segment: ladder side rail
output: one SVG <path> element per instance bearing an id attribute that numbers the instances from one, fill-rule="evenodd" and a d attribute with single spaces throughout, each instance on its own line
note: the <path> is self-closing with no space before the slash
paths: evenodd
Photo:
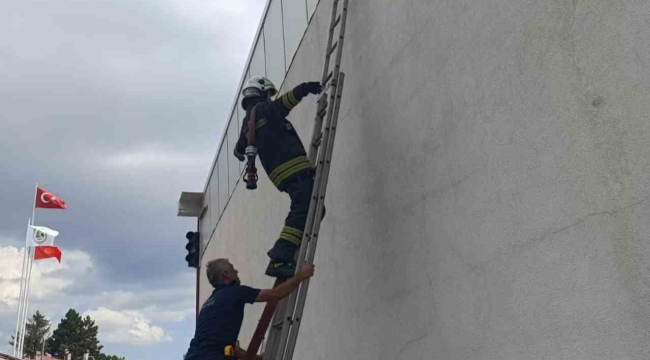
<path id="1" fill-rule="evenodd" d="M 276 315 L 278 319 L 283 319 L 283 323 L 279 331 L 270 330 L 275 334 L 269 336 L 269 349 L 275 354 L 280 354 L 279 343 L 285 343 L 288 336 L 288 329 L 291 325 L 290 321 L 292 317 L 295 300 L 292 301 L 288 298 L 283 299 L 284 307 L 276 309 Z M 319 146 L 313 146 L 317 139 L 322 136 L 322 132 L 323 116 L 317 115 L 314 126 L 310 144 L 308 157 L 311 163 L 316 167 L 317 160 L 319 153 Z M 309 242 L 308 237 L 304 235 L 309 227 L 313 216 L 311 216 L 311 204 L 301 244 Z M 296 263 L 300 264 L 305 255 L 299 253 Z M 315 181 L 312 197 L 311 203 L 314 198 L 314 193 L 317 193 L 317 185 Z M 321 102 L 317 102 L 317 107 L 320 107 Z M 323 101 L 327 102 L 327 96 L 325 96 Z M 316 178 L 319 177 L 317 168 Z M 328 91 L 328 88 L 323 91 Z M 279 336 L 275 333 L 280 333 Z"/>
<path id="2" fill-rule="evenodd" d="M 279 337 L 281 334 L 281 329 L 291 325 L 289 322 L 293 314 L 287 305 L 289 299 L 287 298 L 281 300 L 281 305 L 276 308 L 272 324 L 283 320 L 283 324 L 280 327 L 280 329 L 275 329 L 272 327 L 269 332 L 267 351 L 265 351 L 264 359 L 270 359 L 270 354 L 275 354 L 278 347 Z M 314 166 L 318 155 L 319 146 L 314 146 L 315 141 L 316 142 L 322 131 L 323 115 L 318 111 L 321 107 L 323 101 L 327 103 L 327 97 L 321 97 L 317 102 L 317 115 L 314 124 L 310 144 L 308 157 Z M 323 83 L 326 79 L 329 62 L 329 55 L 325 65 Z M 328 49 L 332 41 L 333 34 L 332 27 L 330 27 L 330 35 L 328 41 Z M 336 13 L 336 5 L 339 0 L 335 0 L 333 7 L 333 17 Z M 324 88 L 324 92 L 328 92 L 328 88 Z"/>
<path id="3" fill-rule="evenodd" d="M 334 34 L 336 27 L 336 22 L 338 11 L 338 4 L 340 0 L 333 0 L 330 23 L 328 31 L 328 39 L 325 51 L 325 60 L 323 68 L 323 72 L 321 82 L 325 89 L 330 88 L 325 84 L 328 80 L 329 74 L 329 68 L 331 56 L 330 50 L 332 46 Z M 326 101 L 327 97 L 321 97 L 317 103 L 317 113 L 314 122 L 314 129 L 312 133 L 312 138 L 310 142 L 309 158 L 313 165 L 317 157 L 317 153 L 318 147 L 314 145 L 321 133 L 322 129 L 324 116 L 320 115 L 318 110 L 323 106 L 323 101 Z M 330 81 L 334 84 L 337 78 L 333 77 Z M 336 75 L 339 73 L 337 72 L 331 75 Z"/>
<path id="4" fill-rule="evenodd" d="M 344 45 L 344 39 L 346 27 L 347 19 L 348 0 L 343 0 L 343 6 L 341 12 L 340 26 L 338 38 L 337 43 L 337 49 L 332 78 L 332 84 L 338 84 L 338 79 Z"/>
<path id="5" fill-rule="evenodd" d="M 264 354 L 273 354 L 277 351 L 278 343 L 279 339 L 278 335 L 284 327 L 291 325 L 287 323 L 292 316 L 292 312 L 288 314 L 289 308 L 287 305 L 289 298 L 282 299 L 282 306 L 278 307 L 274 316 L 273 323 L 275 323 L 281 319 L 287 319 L 280 328 L 280 331 L 272 328 L 270 332 L 268 344 L 268 351 Z M 317 103 L 317 113 L 312 132 L 312 138 L 309 144 L 308 157 L 314 167 L 318 154 L 319 146 L 314 146 L 315 141 L 316 142 L 322 131 L 323 116 L 319 115 L 318 109 L 322 106 L 321 97 Z M 331 43 L 332 36 L 331 33 L 327 44 Z M 325 67 L 330 62 L 327 59 Z M 327 92 L 327 87 L 322 91 Z M 335 0 L 335 7 L 338 0 Z M 263 357 L 267 360 L 267 355 Z M 324 72 L 327 73 L 327 68 Z M 326 96 L 324 101 L 327 101 Z"/>
<path id="6" fill-rule="evenodd" d="M 319 190 L 322 179 L 323 166 L 320 165 L 324 163 L 325 151 L 318 151 L 318 165 L 316 169 L 315 183 L 312 192 L 306 224 L 304 230 L 300 248 L 297 259 L 297 264 L 300 265 L 306 257 L 308 246 L 311 240 L 317 207 Z M 291 319 L 294 310 L 297 297 L 297 291 L 295 290 L 289 295 L 287 312 L 284 318 L 285 320 L 281 331 L 280 342 L 280 346 L 277 350 L 275 359 L 280 359 L 284 350 L 282 345 L 287 342 Z M 329 103 L 330 109 L 327 114 L 327 126 L 330 126 L 332 119 L 332 114 L 337 92 L 332 91 L 331 95 L 331 100 Z M 329 143 L 329 130 L 323 135 L 325 144 Z M 336 91 L 336 85 L 331 88 Z M 296 273 L 300 267 L 297 265 Z"/>
<path id="7" fill-rule="evenodd" d="M 326 49 L 322 80 L 325 92 L 331 89 L 333 93 L 337 93 L 336 86 L 338 82 L 338 75 L 340 67 L 341 54 L 343 46 L 343 38 L 345 31 L 345 25 L 347 17 L 347 8 L 348 0 L 344 0 L 344 5 L 341 14 L 339 15 L 339 0 L 334 0 L 332 6 L 331 17 L 328 32 L 328 40 Z M 285 346 L 286 339 L 277 339 L 278 335 L 282 338 L 283 333 L 289 331 L 292 325 L 292 317 L 295 305 L 295 296 L 296 291 L 291 295 L 294 299 L 286 298 L 281 301 L 280 305 L 276 308 L 272 323 L 276 324 L 276 317 L 283 320 L 282 326 L 279 330 L 273 327 L 269 331 L 269 336 L 267 344 L 267 350 L 264 357 L 267 358 L 267 354 L 273 354 L 279 346 L 278 340 Z M 319 157 L 319 146 L 315 141 L 323 142 L 323 120 L 327 114 L 329 123 L 332 110 L 332 101 L 327 101 L 329 96 L 321 96 L 317 102 L 317 111 L 309 152 L 309 158 L 313 165 Z M 335 71 L 330 73 L 329 70 L 333 50 L 332 45 L 336 28 L 341 23 L 339 30 L 339 39 L 337 42 L 337 52 L 335 64 Z M 303 243 L 309 244 L 311 239 L 303 235 Z M 304 255 L 298 257 L 302 261 Z M 314 190 L 316 191 L 317 187 L 315 183 Z M 326 85 L 329 80 L 332 83 Z M 336 96 L 331 96 L 332 100 Z M 317 168 L 317 178 L 319 177 Z"/>
<path id="8" fill-rule="evenodd" d="M 323 166 L 317 166 L 314 186 L 312 192 L 308 214 L 299 252 L 298 254 L 296 272 L 297 272 L 306 257 L 308 245 L 311 240 L 311 231 L 314 222 L 318 200 L 318 193 L 322 177 Z M 291 320 L 295 306 L 297 291 L 295 290 L 288 296 L 287 306 L 279 340 L 279 344 L 274 359 L 281 359 L 283 355 L 291 324 Z M 318 151 L 319 159 L 318 163 L 323 163 L 322 159 L 325 155 L 325 151 Z M 325 133 L 325 137 L 329 136 Z M 328 120 L 330 117 L 328 114 Z"/>
<path id="9" fill-rule="evenodd" d="M 340 63 L 342 58 L 343 44 L 347 20 L 347 16 L 348 0 L 344 0 L 341 12 L 340 19 L 337 19 L 338 9 L 338 0 L 334 0 L 329 31 L 328 45 L 326 51 L 326 57 L 323 76 L 325 80 L 328 76 L 329 64 L 331 53 L 332 39 L 337 24 L 340 24 L 338 45 L 333 72 L 330 85 L 326 86 L 331 89 L 330 100 L 328 101 L 327 120 L 327 124 L 330 125 L 332 118 L 332 114 L 338 94 L 340 93 L 339 84 Z M 314 141 L 321 136 L 325 137 L 327 134 L 321 135 L 322 123 L 323 117 L 318 114 L 318 110 L 322 104 L 318 103 L 316 122 L 310 146 L 310 160 L 313 164 L 317 155 L 320 155 L 319 147 L 314 146 Z M 313 228 L 314 218 L 308 215 L 308 223 L 305 229 L 298 259 L 299 264 L 304 259 L 307 246 L 312 240 L 313 232 L 308 229 Z M 295 290 L 290 296 L 288 302 L 288 308 L 285 314 L 285 319 L 292 315 L 295 308 L 297 298 Z M 291 329 L 287 326 L 290 322 L 292 328 L 294 323 L 288 320 L 283 325 L 280 343 L 282 345 L 286 343 L 288 333 Z M 314 202 L 314 194 L 320 186 L 320 176 L 317 170 L 316 182 L 312 196 L 312 202 Z M 276 350 L 277 360 L 281 359 L 282 346 Z M 322 163 L 321 156 L 318 156 L 319 160 L 319 168 Z M 326 138 L 321 140 L 330 143 Z M 310 214 L 313 208 L 310 205 Z M 320 221 L 318 221 L 318 229 L 320 226 Z"/>
<path id="10" fill-rule="evenodd" d="M 278 346 L 279 337 L 281 328 L 284 324 L 284 319 L 286 315 L 287 305 L 287 298 L 280 300 L 276 309 L 271 323 L 271 327 L 269 330 L 269 334 L 266 348 L 263 355 L 263 360 L 270 360 L 275 353 Z M 277 323 L 281 323 L 280 328 L 276 328 L 273 326 Z"/>
<path id="11" fill-rule="evenodd" d="M 306 247 L 302 248 L 302 244 L 308 244 L 310 241 L 310 229 L 313 223 L 312 208 L 315 204 L 314 200 L 318 191 L 319 182 L 318 179 L 320 177 L 318 168 L 317 167 L 315 179 L 316 179 L 310 202 L 310 208 L 308 214 L 300 250 L 297 259 L 297 264 L 301 264 L 306 254 Z M 288 337 L 288 333 L 295 304 L 295 291 L 285 300 L 287 304 L 281 311 L 282 312 L 278 317 L 284 320 L 278 339 L 275 335 L 273 340 L 277 340 L 280 343 L 285 344 Z M 321 126 L 315 125 L 311 143 L 310 144 L 309 156 L 310 162 L 316 167 L 317 163 L 318 163 L 317 158 L 320 153 L 319 150 L 320 146 L 314 146 L 314 142 L 318 137 L 322 137 L 322 126 L 323 119 L 322 116 L 319 120 Z M 281 351 L 274 341 L 272 348 L 277 355 L 276 359 L 279 358 Z M 270 339 L 268 343 L 272 343 Z"/>
<path id="12" fill-rule="evenodd" d="M 329 71 L 329 62 L 330 58 L 329 51 L 332 45 L 334 34 L 335 28 L 334 24 L 336 20 L 336 15 L 338 12 L 338 2 L 341 0 L 334 0 L 332 6 L 332 10 L 330 23 L 328 33 L 328 42 L 326 47 L 325 54 L 326 54 L 324 67 L 322 77 L 322 84 L 326 81 Z"/>
<path id="13" fill-rule="evenodd" d="M 327 144 L 326 151 L 325 161 L 322 174 L 324 182 L 319 189 L 319 206 L 315 215 L 319 218 L 322 214 L 324 206 L 324 201 L 327 189 L 329 173 L 333 151 L 341 99 L 345 74 L 341 73 L 337 87 L 336 104 L 329 130 L 329 140 Z M 284 360 L 291 360 L 294 352 L 307 294 L 310 279 L 305 279 L 301 284 L 298 293 L 298 298 L 292 323 L 291 332 L 288 342 Z M 309 247 L 309 251 L 307 255 L 306 262 L 311 264 L 314 260 L 320 226 L 321 222 L 319 221 L 314 224 L 313 234 Z"/>
<path id="14" fill-rule="evenodd" d="M 277 301 L 269 301 L 266 305 L 259 321 L 258 326 L 247 349 L 246 356 L 245 354 L 244 360 L 254 360 L 261 344 L 264 339 L 266 331 L 270 322 L 271 322 L 273 315 L 277 305 Z"/>
<path id="15" fill-rule="evenodd" d="M 278 304 L 278 301 L 270 301 L 266 303 L 266 304 L 250 343 L 248 347 L 245 355 L 244 360 L 254 360 L 256 355 L 263 340 L 267 331 L 269 324 L 272 320 L 275 310 Z M 283 283 L 287 279 L 276 279 L 274 284 L 274 288 Z"/>
<path id="16" fill-rule="evenodd" d="M 320 153 L 318 150 L 321 146 L 315 146 L 314 141 L 319 137 L 321 137 L 321 144 L 325 142 L 324 136 L 325 136 L 322 132 L 322 128 L 323 118 L 318 116 L 317 117 L 316 121 L 318 121 L 322 124 L 318 125 L 316 123 L 314 127 L 314 132 L 312 136 L 312 142 L 310 143 L 309 160 L 314 164 L 318 158 L 320 162 Z M 327 110 L 325 114 L 326 122 L 325 120 L 326 126 L 330 122 L 336 96 L 337 90 L 337 84 L 332 83 L 328 88 L 328 91 L 330 91 L 329 96 L 324 97 L 325 99 L 329 98 L 327 101 Z"/>

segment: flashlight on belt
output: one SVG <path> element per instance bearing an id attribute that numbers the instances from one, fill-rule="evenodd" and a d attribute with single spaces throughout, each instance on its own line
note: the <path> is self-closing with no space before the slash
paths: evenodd
<path id="1" fill-rule="evenodd" d="M 255 161 L 258 151 L 257 147 L 255 145 L 256 117 L 256 110 L 257 106 L 255 106 L 251 109 L 251 113 L 248 119 L 248 130 L 246 136 L 248 144 L 245 150 L 245 155 L 247 158 L 246 173 L 243 180 L 246 184 L 246 189 L 253 190 L 257 188 L 257 181 L 258 179 L 257 170 L 255 166 Z"/>
<path id="2" fill-rule="evenodd" d="M 234 347 L 231 345 L 226 345 L 228 346 L 224 347 L 224 356 L 230 357 L 234 357 L 235 356 Z"/>
<path id="3" fill-rule="evenodd" d="M 246 189 L 252 190 L 257 188 L 257 181 L 258 179 L 257 170 L 255 166 L 255 159 L 257 155 L 257 148 L 253 145 L 248 145 L 245 150 L 245 155 L 247 158 L 246 173 L 244 179 L 245 184 L 246 182 Z"/>

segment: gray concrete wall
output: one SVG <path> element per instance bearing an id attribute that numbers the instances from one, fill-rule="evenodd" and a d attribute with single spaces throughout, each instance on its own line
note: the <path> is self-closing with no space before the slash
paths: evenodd
<path id="1" fill-rule="evenodd" d="M 327 199 L 328 215 L 323 223 L 316 264 L 295 359 L 442 359 L 446 360 L 529 359 L 650 359 L 650 105 L 650 2 L 639 0 L 475 0 L 351 0 L 343 68 L 347 77 Z M 276 191 L 261 170 L 258 191 L 250 192 L 239 184 L 217 229 L 218 239 L 209 243 L 203 262 L 216 257 L 230 257 L 247 284 L 270 288 L 273 280 L 262 275 L 268 259 L 265 254 L 279 233 L 289 205 L 287 196 Z M 321 1 L 285 82 L 289 86 L 320 77 L 331 1 Z M 304 140 L 309 138 L 314 111 L 314 99 L 307 99 L 290 115 Z M 240 340 L 247 345 L 263 306 L 249 306 Z M 202 273 L 201 301 L 210 294 L 209 284 Z"/>

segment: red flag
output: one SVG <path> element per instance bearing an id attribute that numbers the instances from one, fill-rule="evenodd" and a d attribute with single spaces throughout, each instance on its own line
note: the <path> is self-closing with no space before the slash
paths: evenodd
<path id="1" fill-rule="evenodd" d="M 36 200 L 36 208 L 62 209 L 67 209 L 67 206 L 64 201 L 55 195 L 51 193 L 44 189 L 37 187 Z"/>
<path id="2" fill-rule="evenodd" d="M 59 262 L 60 264 L 61 260 L 61 252 L 58 247 L 52 246 L 35 246 L 34 260 L 38 260 L 43 259 L 55 257 Z"/>

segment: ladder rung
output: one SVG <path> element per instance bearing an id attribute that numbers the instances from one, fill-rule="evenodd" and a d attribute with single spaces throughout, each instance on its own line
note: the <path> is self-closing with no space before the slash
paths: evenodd
<path id="1" fill-rule="evenodd" d="M 322 141 L 323 132 L 320 132 L 320 133 L 314 141 L 313 140 L 312 146 L 316 147 L 320 146 L 320 145 Z"/>
<path id="2" fill-rule="evenodd" d="M 327 106 L 327 96 L 330 95 L 326 93 L 321 96 L 316 103 L 318 104 L 318 109 L 315 111 L 318 112 L 323 108 Z"/>
<path id="3" fill-rule="evenodd" d="M 334 88 L 337 86 L 335 85 L 336 79 L 333 84 L 332 82 L 333 72 L 330 72 L 326 78 L 326 80 L 323 84 L 323 93 L 326 93 L 330 88 Z M 334 66 L 338 69 L 339 67 L 338 65 Z M 325 96 L 321 96 L 319 99 L 320 101 L 320 99 Z"/>
<path id="4" fill-rule="evenodd" d="M 284 321 L 279 321 L 277 322 L 272 324 L 272 327 L 277 329 L 281 329 Z"/>
<path id="5" fill-rule="evenodd" d="M 322 85 L 324 89 L 325 87 L 326 89 L 326 84 L 330 81 L 333 75 L 333 72 L 329 72 L 328 75 L 324 81 Z M 322 92 L 324 93 L 327 91 Z"/>
<path id="6" fill-rule="evenodd" d="M 329 56 L 334 52 L 338 45 L 338 41 L 336 42 L 335 42 L 329 50 L 327 54 L 327 56 Z"/>
<path id="7" fill-rule="evenodd" d="M 318 109 L 317 114 L 318 117 L 322 119 L 324 118 L 327 112 L 327 106 L 323 106 L 323 107 Z"/>
<path id="8" fill-rule="evenodd" d="M 327 99 L 329 95 L 327 92 L 327 90 L 324 90 L 317 100 L 317 105 L 318 103 L 320 107 L 319 108 L 323 106 L 326 106 L 327 102 Z"/>
<path id="9" fill-rule="evenodd" d="M 339 23 L 341 19 L 341 15 L 340 13 L 336 20 L 334 24 L 332 25 L 331 29 L 334 29 Z"/>

